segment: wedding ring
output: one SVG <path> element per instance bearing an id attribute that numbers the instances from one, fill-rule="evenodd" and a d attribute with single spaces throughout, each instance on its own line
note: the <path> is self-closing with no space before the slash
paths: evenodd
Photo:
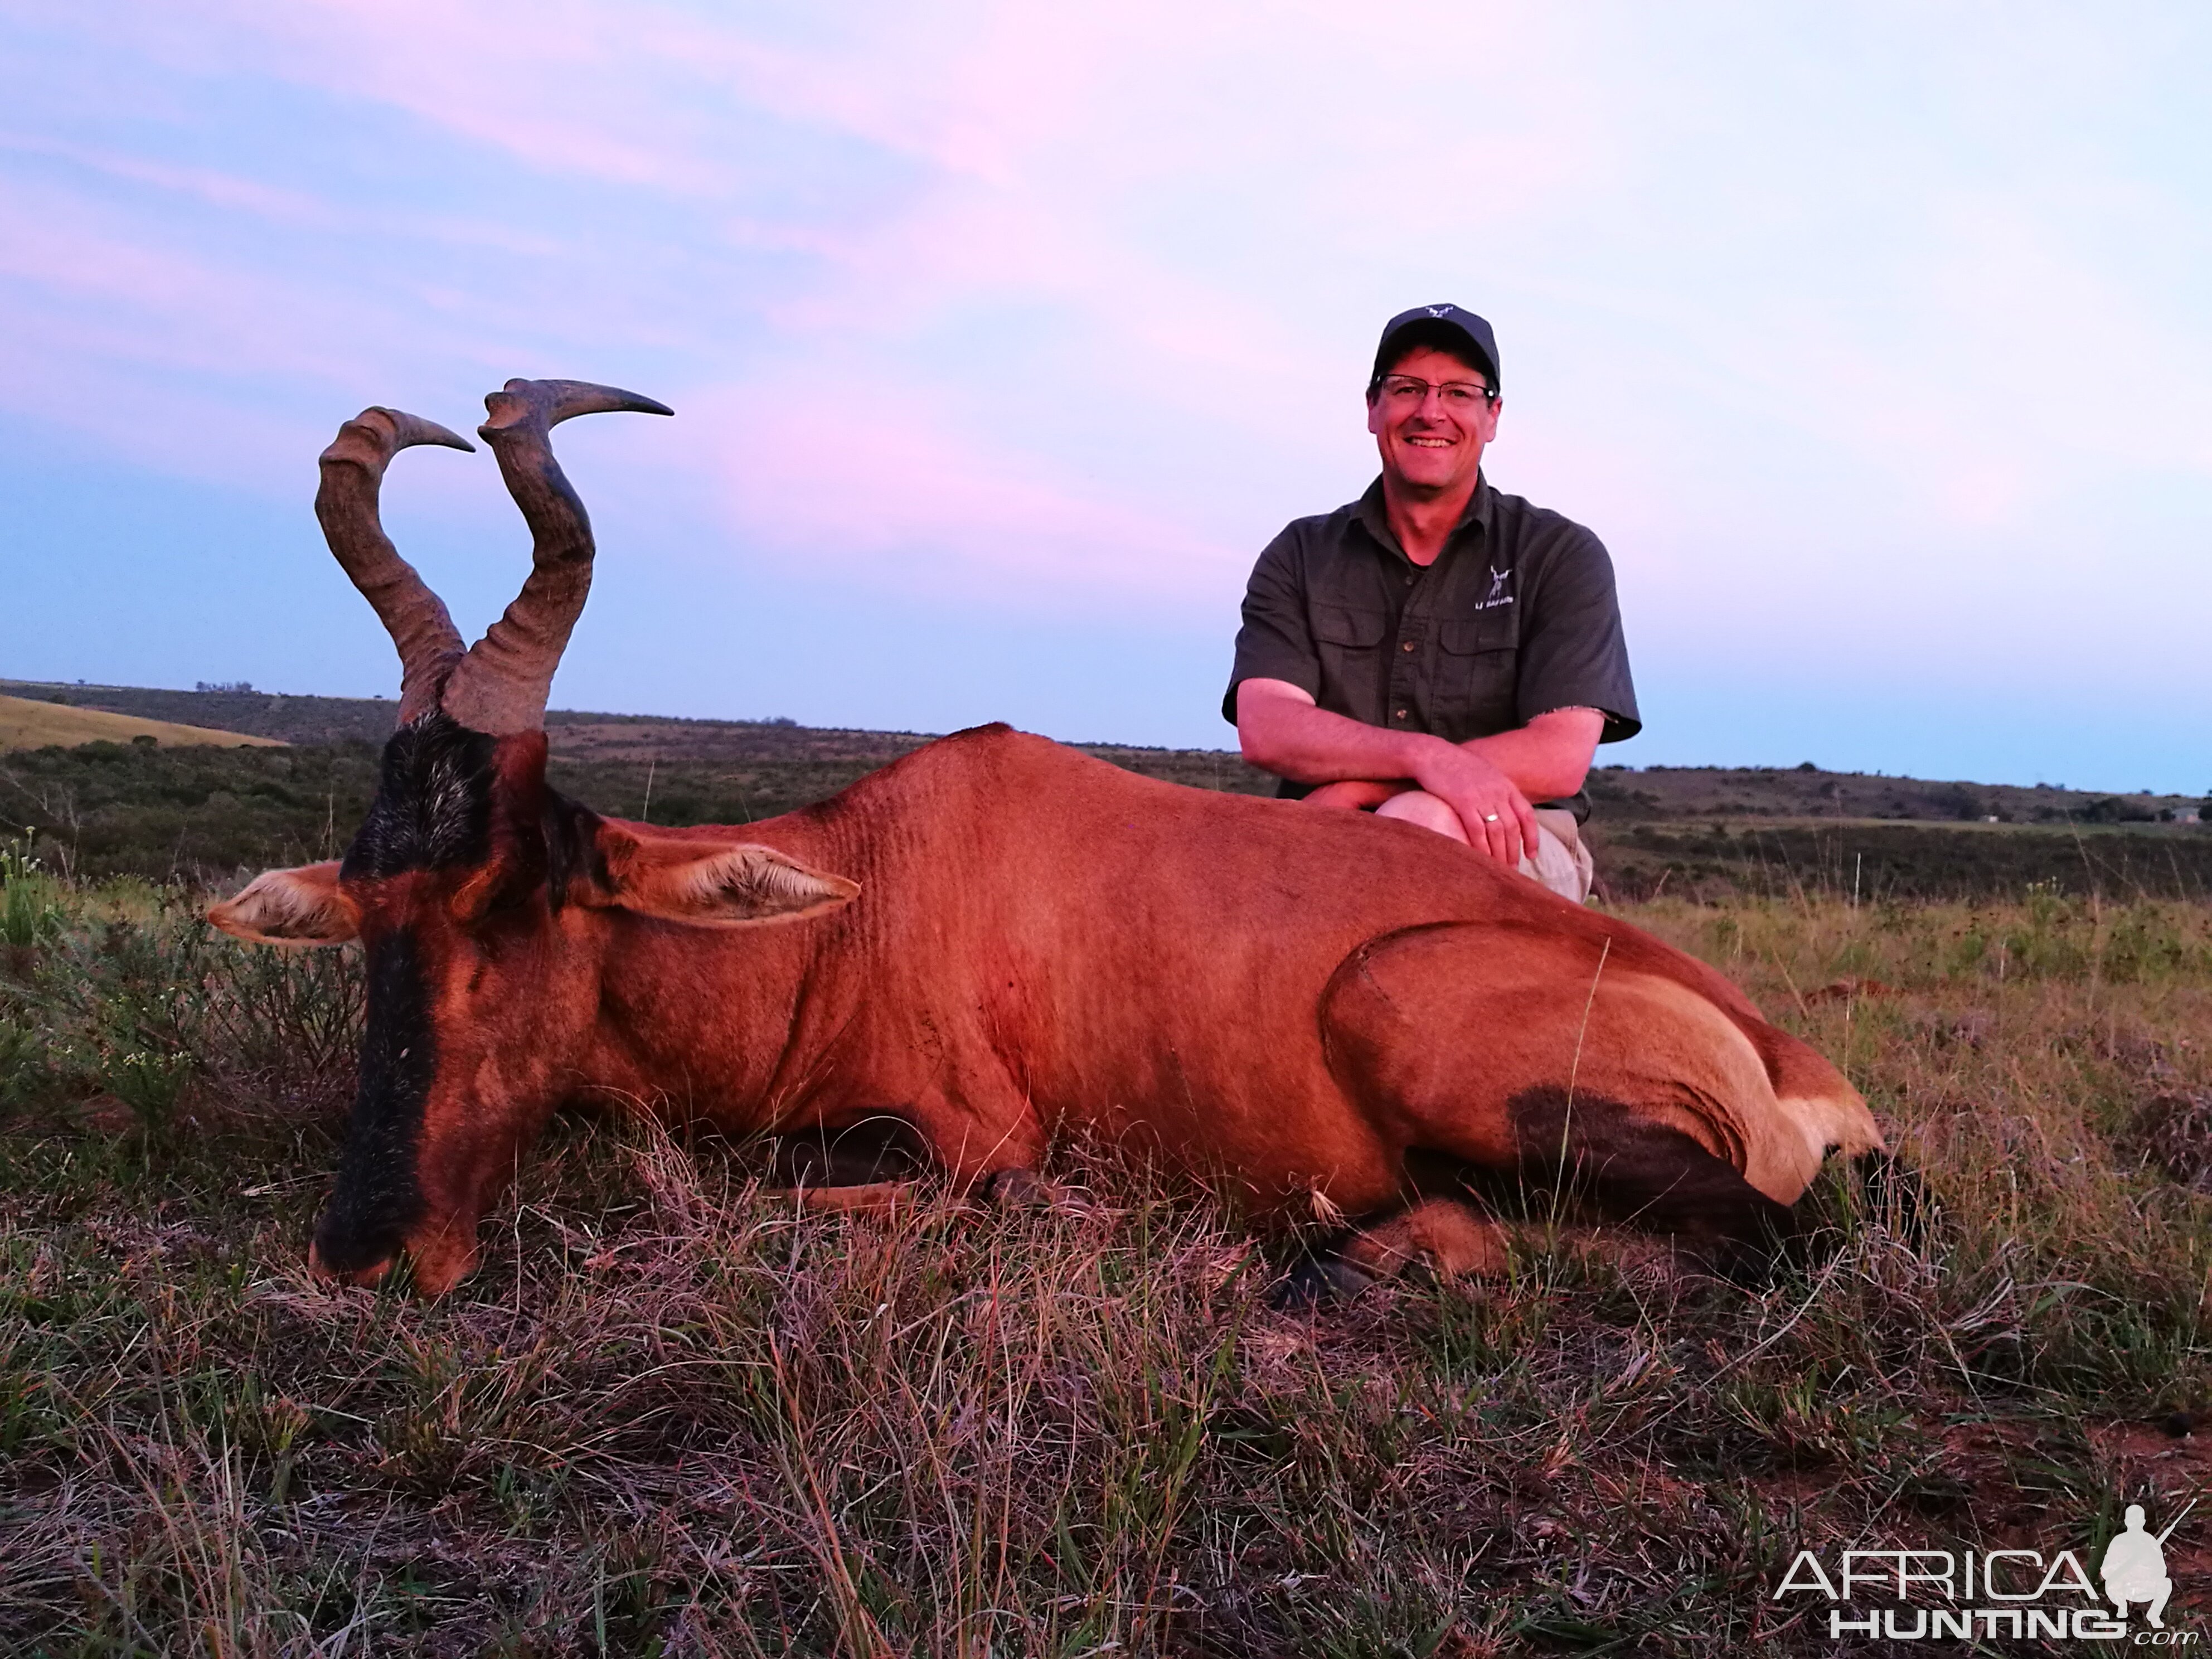
<path id="1" fill-rule="evenodd" d="M 1485 815 L 1483 821 L 1487 823 L 1493 823 L 1499 821 L 1499 815 L 1495 813 Z"/>

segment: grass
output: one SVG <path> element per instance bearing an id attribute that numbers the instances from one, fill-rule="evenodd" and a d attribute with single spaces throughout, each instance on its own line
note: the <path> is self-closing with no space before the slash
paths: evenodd
<path id="1" fill-rule="evenodd" d="M 318 1285 L 303 1264 L 349 1090 L 358 980 L 349 957 L 252 952 L 208 933 L 183 892 L 140 880 L 71 884 L 27 866 L 18 848 L 0 877 L 0 1650 L 28 1656 L 1303 1654 L 1851 1652 L 1771 1590 L 1801 1546 L 2100 1547 L 2130 1500 L 2173 1515 L 2209 1465 L 2191 1425 L 2212 1388 L 2212 1214 L 2186 1114 L 2146 1103 L 2212 1100 L 2212 911 L 2191 902 L 2078 900 L 2049 890 L 1976 905 L 1658 899 L 1627 914 L 1718 965 L 1849 1070 L 1927 1182 L 1916 1225 L 1888 1195 L 1825 1191 L 1832 1247 L 1764 1290 L 1598 1256 L 1529 1251 L 1498 1282 L 1397 1285 L 1318 1318 L 1270 1312 L 1264 1293 L 1284 1260 L 1201 1194 L 1072 1148 L 1057 1174 L 1089 1189 L 1088 1209 L 985 1216 L 929 1195 L 884 1221 L 799 1216 L 762 1191 L 750 1150 L 581 1118 L 562 1121 L 525 1165 L 476 1277 L 441 1303 Z M 2192 1522 L 2167 1547 L 2184 1626 L 2212 1563 Z"/>

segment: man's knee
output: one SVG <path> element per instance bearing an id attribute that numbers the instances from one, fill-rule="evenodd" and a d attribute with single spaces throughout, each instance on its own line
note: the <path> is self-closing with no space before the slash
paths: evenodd
<path id="1" fill-rule="evenodd" d="M 1571 812 L 1559 809 L 1538 807 L 1539 844 L 1525 856 L 1521 871 L 1576 904 L 1587 902 L 1595 881 L 1592 859 Z"/>
<path id="2" fill-rule="evenodd" d="M 1465 844 L 1469 838 L 1455 811 L 1443 800 L 1422 790 L 1409 790 L 1391 798 L 1376 808 L 1376 817 L 1398 819 L 1440 833 Z"/>

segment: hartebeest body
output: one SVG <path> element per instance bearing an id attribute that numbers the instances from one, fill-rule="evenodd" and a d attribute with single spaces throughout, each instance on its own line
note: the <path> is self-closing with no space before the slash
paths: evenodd
<path id="1" fill-rule="evenodd" d="M 1621 921 L 1577 908 L 1444 837 L 1392 822 L 1158 783 L 999 726 L 937 741 L 814 807 L 746 826 L 666 830 L 601 817 L 545 786 L 544 695 L 588 581 L 589 528 L 545 441 L 550 423 L 586 410 L 659 407 L 601 387 L 510 381 L 483 429 L 538 538 L 532 583 L 483 642 L 464 654 L 442 608 L 376 527 L 375 489 L 390 455 L 410 442 L 464 443 L 412 417 L 367 410 L 325 453 L 319 509 L 338 557 L 387 621 L 404 657 L 403 705 L 371 814 L 342 862 L 266 873 L 210 914 L 233 933 L 272 944 L 363 943 L 370 999 L 359 1097 L 313 1258 L 326 1273 L 371 1280 L 405 1249 L 424 1287 L 441 1291 L 470 1270 L 483 1211 L 557 1104 L 590 1098 L 739 1133 L 792 1133 L 891 1117 L 910 1127 L 929 1161 L 963 1187 L 1035 1168 L 1055 1136 L 1091 1133 L 1236 1187 L 1264 1214 L 1329 1206 L 1375 1225 L 1349 1254 L 1376 1270 L 1424 1255 L 1448 1270 L 1480 1265 L 1496 1238 L 1454 1195 L 1480 1173 L 1581 1176 L 1619 1210 L 1659 1231 L 1732 1246 L 1771 1237 L 1831 1151 L 1875 1151 L 1881 1138 L 1859 1096 L 1814 1051 L 1767 1024 L 1725 978 Z"/>

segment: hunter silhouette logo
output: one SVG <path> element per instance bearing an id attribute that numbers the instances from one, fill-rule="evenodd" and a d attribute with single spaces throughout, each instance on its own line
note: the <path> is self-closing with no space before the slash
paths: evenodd
<path id="1" fill-rule="evenodd" d="M 2110 1539 L 2099 1565 L 2101 1595 L 2074 1551 L 2063 1549 L 2048 1559 L 2035 1550 L 1849 1549 L 1832 1568 L 1812 1550 L 1800 1550 L 1772 1597 L 1815 1594 L 1832 1604 L 1826 1622 L 1831 1640 L 1859 1635 L 1899 1642 L 1951 1639 L 2064 1639 L 2129 1642 L 2137 1647 L 2194 1647 L 2201 1632 L 2167 1630 L 2162 1615 L 2174 1588 L 2165 1564 L 2163 1547 L 2197 1503 L 2194 1498 L 2161 1533 L 2150 1533 L 2142 1504 L 2126 1507 L 2124 1529 Z M 2130 1608 L 2143 1603 L 2145 1626 L 2130 1632 Z"/>
<path id="2" fill-rule="evenodd" d="M 2124 1512 L 2124 1530 L 2112 1538 L 2100 1569 L 2107 1595 L 2123 1620 L 2128 1618 L 2131 1601 L 2149 1602 L 2146 1617 L 2152 1626 L 2163 1628 L 2162 1613 L 2173 1589 L 2164 1564 L 2163 1546 L 2195 1504 L 2194 1499 L 2165 1530 L 2153 1536 L 2146 1529 L 2146 1511 L 2141 1504 L 2130 1505 Z"/>

